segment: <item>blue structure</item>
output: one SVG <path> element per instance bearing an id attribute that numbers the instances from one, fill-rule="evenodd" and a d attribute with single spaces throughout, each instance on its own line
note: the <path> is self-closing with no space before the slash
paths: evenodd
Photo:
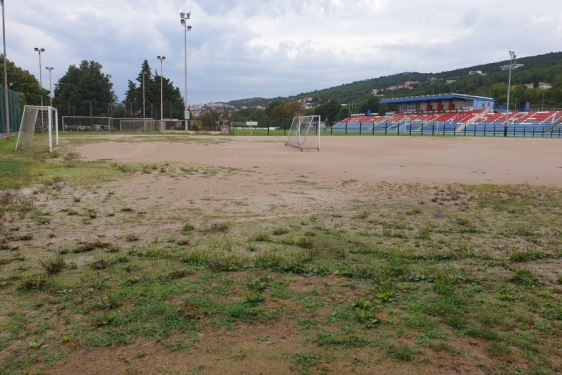
<path id="1" fill-rule="evenodd" d="M 452 94 L 445 94 L 387 99 L 380 100 L 380 104 L 395 104 L 400 106 L 399 113 L 450 113 L 463 112 L 477 110 L 494 110 L 494 99 L 485 97 L 450 93 Z"/>

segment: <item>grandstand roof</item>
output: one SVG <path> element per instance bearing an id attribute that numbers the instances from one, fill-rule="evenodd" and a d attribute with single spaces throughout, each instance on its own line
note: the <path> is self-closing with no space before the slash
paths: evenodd
<path id="1" fill-rule="evenodd" d="M 457 99 L 458 100 L 487 100 L 492 101 L 495 99 L 484 97 L 452 93 L 450 94 L 443 94 L 422 96 L 408 97 L 396 98 L 384 99 L 379 102 L 382 104 L 392 104 L 415 103 L 433 101 L 453 100 Z"/>

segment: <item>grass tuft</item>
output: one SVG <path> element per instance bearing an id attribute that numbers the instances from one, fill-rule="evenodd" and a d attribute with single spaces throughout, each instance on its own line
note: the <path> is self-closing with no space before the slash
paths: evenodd
<path id="1" fill-rule="evenodd" d="M 62 271 L 66 265 L 64 258 L 59 254 L 60 255 L 56 255 L 50 259 L 40 260 L 40 264 L 48 273 L 53 274 L 58 273 Z"/>

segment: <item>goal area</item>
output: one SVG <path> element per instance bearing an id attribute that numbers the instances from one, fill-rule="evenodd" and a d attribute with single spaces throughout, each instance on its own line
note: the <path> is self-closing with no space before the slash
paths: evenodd
<path id="1" fill-rule="evenodd" d="M 26 105 L 24 108 L 15 150 L 22 150 L 28 147 L 32 144 L 34 134 L 37 133 L 41 134 L 48 133 L 48 143 L 49 151 L 52 152 L 53 148 L 53 138 L 52 134 L 55 130 L 55 137 L 56 145 L 58 145 L 58 114 L 57 109 L 49 106 L 32 106 Z"/>
<path id="2" fill-rule="evenodd" d="M 312 116 L 295 116 L 292 123 L 286 140 L 285 145 L 294 147 L 300 149 L 301 151 L 306 150 L 320 150 L 321 121 L 321 117 L 317 114 Z"/>

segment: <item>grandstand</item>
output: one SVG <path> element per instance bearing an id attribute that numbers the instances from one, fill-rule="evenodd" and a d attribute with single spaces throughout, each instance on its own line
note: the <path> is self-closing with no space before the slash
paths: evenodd
<path id="1" fill-rule="evenodd" d="M 465 135 L 504 135 L 506 120 L 506 113 L 494 109 L 494 100 L 490 98 L 458 94 L 445 94 L 380 100 L 382 104 L 392 104 L 400 107 L 397 113 L 392 112 L 385 115 L 353 115 L 334 125 L 330 131 L 337 132 L 368 134 L 382 133 L 411 134 L 457 134 L 461 133 Z M 562 111 L 558 110 L 544 111 L 514 112 L 509 113 L 508 126 L 508 136 L 541 136 L 560 137 L 562 126 Z"/>

